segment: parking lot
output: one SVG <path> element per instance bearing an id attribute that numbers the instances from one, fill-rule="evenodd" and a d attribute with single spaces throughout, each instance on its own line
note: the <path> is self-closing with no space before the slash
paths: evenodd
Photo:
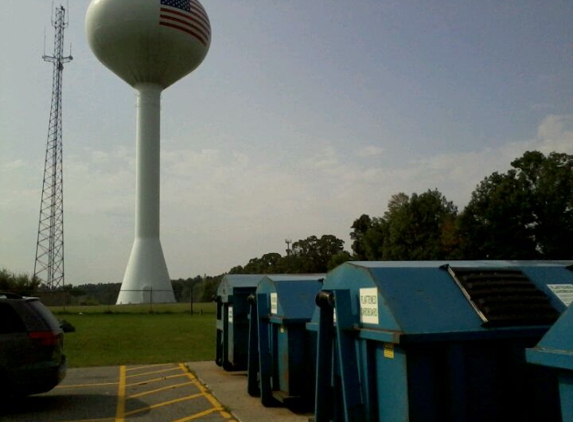
<path id="1" fill-rule="evenodd" d="M 284 408 L 267 409 L 261 406 L 259 399 L 248 396 L 245 385 L 246 377 L 244 373 L 227 373 L 212 362 L 195 362 L 188 364 L 179 363 L 169 364 L 69 369 L 65 381 L 48 393 L 2 403 L 0 407 L 0 421 L 13 422 L 120 422 L 134 420 L 141 422 L 229 421 L 244 422 L 272 421 L 277 422 L 300 422 L 308 420 L 308 415 L 297 415 Z"/>
<path id="2" fill-rule="evenodd" d="M 163 421 L 182 422 L 194 420 L 209 421 L 237 421 L 233 417 L 184 364 L 166 364 L 75 369 L 69 370 L 65 381 L 49 393 L 28 398 L 7 404 L 8 414 L 2 415 L 1 420 L 20 421 L 69 422 L 122 421 L 137 417 L 137 421 Z"/>

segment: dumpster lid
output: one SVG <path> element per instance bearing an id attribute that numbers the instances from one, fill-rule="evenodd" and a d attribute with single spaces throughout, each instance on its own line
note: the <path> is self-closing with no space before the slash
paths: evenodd
<path id="1" fill-rule="evenodd" d="M 262 277 L 264 277 L 264 274 L 228 274 L 223 277 L 222 282 L 232 287 L 247 287 L 256 286 Z"/>
<path id="2" fill-rule="evenodd" d="M 254 290 L 262 277 L 264 277 L 264 274 L 226 274 L 221 281 L 217 289 L 217 295 L 224 297 L 233 294 L 233 290 L 236 288 L 251 288 Z"/>
<path id="3" fill-rule="evenodd" d="M 270 275 L 262 278 L 257 288 L 257 294 L 269 294 L 271 302 L 270 313 L 277 316 L 292 320 L 310 320 L 315 307 L 315 297 L 321 287 L 326 274 L 305 274 L 303 275 Z"/>
<path id="4" fill-rule="evenodd" d="M 504 326 L 486 323 L 469 301 L 464 291 L 448 271 L 449 266 L 458 272 L 458 277 L 466 270 L 478 270 L 482 272 L 493 270 L 503 273 L 507 270 L 516 270 L 522 273 L 543 295 L 547 295 L 550 308 L 554 308 L 557 314 L 564 311 L 566 307 L 550 290 L 549 285 L 573 283 L 573 273 L 565 268 L 573 261 L 412 261 L 404 262 L 392 261 L 364 262 L 354 261 L 340 265 L 329 273 L 324 284 L 323 290 L 350 290 L 353 298 L 351 304 L 357 323 L 363 328 L 383 330 L 400 336 L 480 333 L 484 336 L 488 336 L 495 332 L 494 328 L 505 331 L 518 329 L 525 335 L 530 332 L 538 335 L 540 329 L 545 329 L 550 324 L 549 319 L 543 319 L 543 323 L 526 318 L 506 321 Z M 495 320 L 490 316 L 486 315 L 488 321 Z"/>
<path id="5" fill-rule="evenodd" d="M 471 268 L 446 265 L 445 267 L 483 322 L 483 326 L 489 326 L 546 325 L 552 324 L 558 319 L 559 314 L 551 304 L 548 296 L 538 288 L 520 268 L 491 268 L 475 267 Z"/>

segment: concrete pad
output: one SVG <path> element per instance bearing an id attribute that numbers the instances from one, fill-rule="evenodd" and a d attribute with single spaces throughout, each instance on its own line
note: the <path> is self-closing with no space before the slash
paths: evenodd
<path id="1" fill-rule="evenodd" d="M 188 367 L 210 390 L 212 394 L 238 418 L 240 422 L 308 422 L 309 418 L 313 416 L 312 414 L 297 414 L 286 408 L 282 407 L 266 408 L 261 403 L 260 398 L 256 397 L 251 397 L 247 392 L 247 375 L 246 371 L 228 372 L 218 366 L 212 361 L 194 362 L 187 363 Z"/>

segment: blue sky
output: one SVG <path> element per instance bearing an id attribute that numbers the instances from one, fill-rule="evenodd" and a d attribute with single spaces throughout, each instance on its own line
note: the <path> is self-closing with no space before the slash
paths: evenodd
<path id="1" fill-rule="evenodd" d="M 513 159 L 530 150 L 573 152 L 573 2 L 560 0 L 482 1 L 451 0 L 359 1 L 319 0 L 202 0 L 212 23 L 213 38 L 207 58 L 197 70 L 165 91 L 162 96 L 161 185 L 161 239 L 171 278 L 219 274 L 267 252 L 285 253 L 285 240 L 332 233 L 345 240 L 348 251 L 350 226 L 362 213 L 381 217 L 392 194 L 438 189 L 462 210 L 476 185 L 493 171 L 505 171 Z M 75 59 L 64 70 L 64 159 L 66 283 L 121 282 L 134 239 L 135 92 L 97 61 L 87 45 L 83 27 L 88 0 L 71 0 L 65 41 Z M 52 65 L 42 61 L 46 32 L 46 54 L 52 54 L 51 0 L 1 0 L 0 5 L 0 47 L 3 53 L 0 75 L 0 267 L 30 274 L 33 268 L 43 166 L 51 95 Z"/>

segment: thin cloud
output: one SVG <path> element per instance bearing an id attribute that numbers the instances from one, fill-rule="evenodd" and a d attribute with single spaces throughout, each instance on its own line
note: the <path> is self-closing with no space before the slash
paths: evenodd
<path id="1" fill-rule="evenodd" d="M 373 145 L 370 145 L 363 147 L 356 150 L 355 154 L 357 157 L 364 158 L 372 157 L 381 155 L 385 150 L 384 148 L 377 146 Z"/>

